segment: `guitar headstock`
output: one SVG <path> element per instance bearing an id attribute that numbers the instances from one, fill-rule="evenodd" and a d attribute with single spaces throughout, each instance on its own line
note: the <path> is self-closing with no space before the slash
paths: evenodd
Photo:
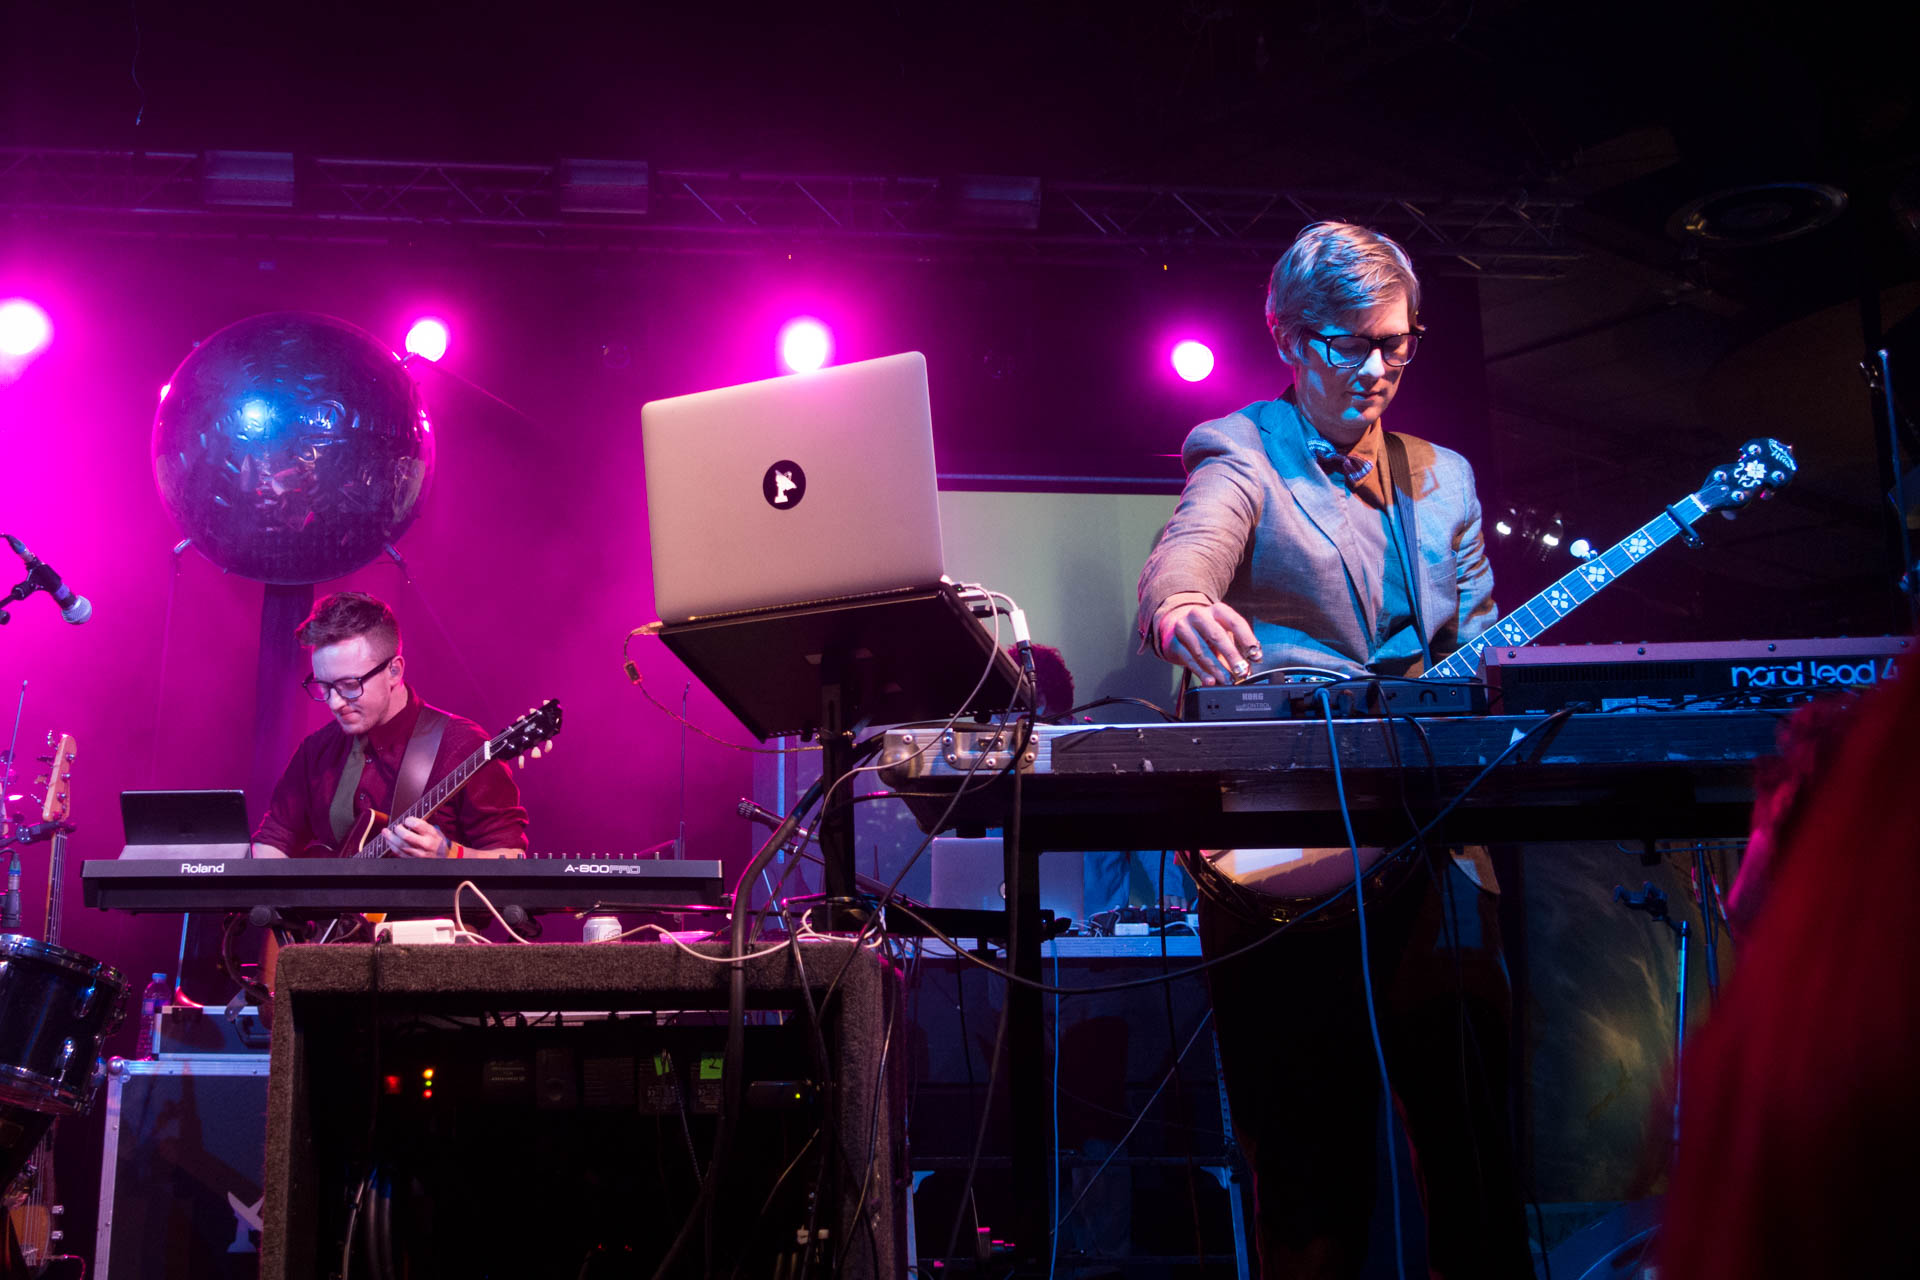
<path id="1" fill-rule="evenodd" d="M 550 699 L 518 719 L 492 741 L 490 755 L 496 759 L 530 754 L 538 759 L 543 747 L 561 730 L 562 712 L 557 699 Z"/>
<path id="2" fill-rule="evenodd" d="M 73 736 L 63 734 L 58 737 L 48 773 L 41 781 L 46 785 L 41 817 L 42 823 L 67 823 L 71 812 L 70 781 L 72 762 L 77 748 Z"/>
<path id="3" fill-rule="evenodd" d="M 1772 438 L 1756 438 L 1745 443 L 1733 463 L 1715 468 L 1694 498 L 1707 510 L 1718 510 L 1729 515 L 1749 505 L 1757 498 L 1767 498 L 1790 483 L 1798 469 L 1791 446 Z"/>

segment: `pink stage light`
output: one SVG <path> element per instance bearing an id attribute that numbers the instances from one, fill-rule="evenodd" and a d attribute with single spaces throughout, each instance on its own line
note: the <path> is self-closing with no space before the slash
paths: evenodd
<path id="1" fill-rule="evenodd" d="M 825 325 L 812 318 L 800 318 L 789 322 L 780 331 L 778 342 L 781 361 L 788 370 L 797 373 L 817 370 L 829 363 L 832 352 L 832 338 Z"/>
<path id="2" fill-rule="evenodd" d="M 1209 347 L 1197 340 L 1183 340 L 1174 346 L 1171 353 L 1171 363 L 1177 374 L 1187 382 L 1199 382 L 1210 376 L 1215 367 L 1215 357 Z"/>
<path id="3" fill-rule="evenodd" d="M 52 327 L 47 314 L 37 305 L 23 298 L 12 298 L 0 303 L 0 356 L 23 361 L 39 355 L 51 341 Z"/>
<path id="4" fill-rule="evenodd" d="M 437 362 L 445 355 L 449 340 L 449 330 L 444 322 L 436 318 L 428 317 L 416 321 L 408 330 L 405 340 L 405 350 L 430 362 Z"/>

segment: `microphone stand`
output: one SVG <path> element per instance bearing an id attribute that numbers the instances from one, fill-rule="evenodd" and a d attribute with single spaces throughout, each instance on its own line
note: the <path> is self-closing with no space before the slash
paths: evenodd
<path id="1" fill-rule="evenodd" d="M 1687 966 L 1690 931 L 1688 920 L 1673 918 L 1668 911 L 1668 900 L 1665 894 L 1650 882 L 1644 882 L 1641 894 L 1632 894 L 1623 886 L 1616 885 L 1613 898 L 1631 909 L 1645 912 L 1657 921 L 1666 924 L 1674 933 L 1677 949 L 1676 1011 L 1674 1031 L 1673 1090 L 1670 1161 L 1677 1157 L 1681 1135 L 1682 1071 L 1688 1000 L 1688 979 Z"/>
<path id="2" fill-rule="evenodd" d="M 1909 532 L 1909 503 L 1915 499 L 1905 492 L 1905 470 L 1901 464 L 1900 407 L 1893 382 L 1893 363 L 1890 348 L 1883 345 L 1873 353 L 1874 364 L 1869 371 L 1869 380 L 1882 395 L 1888 427 L 1888 444 L 1892 465 L 1893 484 L 1888 496 L 1894 508 L 1901 573 L 1898 585 L 1907 599 L 1910 625 L 1920 626 L 1920 561 L 1916 561 Z"/>

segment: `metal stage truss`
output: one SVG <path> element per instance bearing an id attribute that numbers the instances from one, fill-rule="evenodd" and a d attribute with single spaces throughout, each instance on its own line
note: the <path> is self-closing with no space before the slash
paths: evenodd
<path id="1" fill-rule="evenodd" d="M 0 214 L 69 228 L 149 235 L 262 237 L 343 243 L 414 242 L 431 236 L 482 247 L 587 252 L 760 252 L 811 246 L 871 256 L 1099 265 L 1145 263 L 1235 266 L 1276 256 L 1304 223 L 1326 217 L 1362 222 L 1399 238 L 1435 271 L 1492 278 L 1554 278 L 1582 257 L 1565 225 L 1573 200 L 1504 193 L 1267 189 L 1059 181 L 999 176 L 842 175 L 659 169 L 637 161 L 561 160 L 548 164 L 418 161 L 226 151 L 134 151 L 0 147 Z"/>

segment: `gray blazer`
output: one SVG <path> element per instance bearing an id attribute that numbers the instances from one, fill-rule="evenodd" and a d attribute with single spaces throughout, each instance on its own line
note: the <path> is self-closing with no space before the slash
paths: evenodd
<path id="1" fill-rule="evenodd" d="M 1363 577 L 1346 559 L 1355 553 L 1343 492 L 1306 450 L 1308 424 L 1290 398 L 1263 402 L 1194 428 L 1182 449 L 1188 477 L 1176 510 L 1148 558 L 1140 577 L 1138 626 L 1150 645 L 1152 621 L 1163 601 L 1178 592 L 1199 591 L 1247 616 L 1262 646 L 1261 666 L 1302 665 L 1357 672 L 1374 660 L 1370 639 L 1378 633 L 1377 600 L 1366 600 L 1354 587 Z M 1472 468 L 1459 453 L 1404 435 L 1407 451 L 1420 554 L 1419 599 L 1436 660 L 1487 629 L 1497 618 Z"/>

